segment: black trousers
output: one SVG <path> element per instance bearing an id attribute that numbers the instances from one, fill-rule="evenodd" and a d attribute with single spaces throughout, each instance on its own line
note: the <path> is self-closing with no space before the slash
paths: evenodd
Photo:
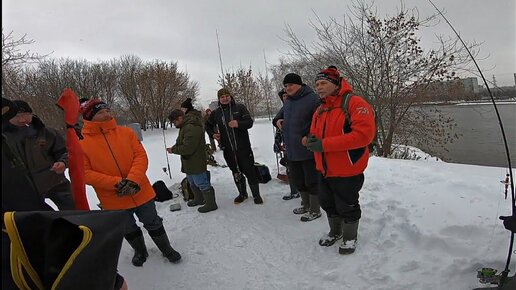
<path id="1" fill-rule="evenodd" d="M 309 192 L 310 194 L 317 195 L 318 193 L 318 185 L 317 187 L 318 179 L 318 173 L 317 173 L 314 159 L 308 159 L 310 160 L 297 161 L 293 161 L 289 160 L 288 162 L 290 173 L 299 192 Z"/>
<path id="2" fill-rule="evenodd" d="M 226 162 L 231 171 L 235 173 L 239 171 L 244 174 L 248 181 L 250 185 L 258 184 L 258 179 L 254 165 L 255 162 L 253 153 L 251 149 L 245 148 L 239 148 L 236 153 L 236 161 L 235 159 L 235 155 L 231 149 L 226 148 L 223 152 Z"/>
<path id="3" fill-rule="evenodd" d="M 361 174 L 349 177 L 324 177 L 319 172 L 319 193 L 320 205 L 326 212 L 328 216 L 339 216 L 343 217 L 345 222 L 349 223 L 359 220 L 361 216 L 361 211 L 359 203 L 359 194 L 364 182 L 364 175 Z"/>

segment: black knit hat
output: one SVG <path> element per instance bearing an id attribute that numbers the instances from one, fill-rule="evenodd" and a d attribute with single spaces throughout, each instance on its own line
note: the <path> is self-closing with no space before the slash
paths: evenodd
<path id="1" fill-rule="evenodd" d="M 292 73 L 288 73 L 284 78 L 283 83 L 284 85 L 290 83 L 290 84 L 294 84 L 303 85 L 303 83 L 301 78 L 298 74 Z"/>
<path id="2" fill-rule="evenodd" d="M 189 111 L 193 109 L 192 100 L 191 98 L 187 98 L 186 100 L 181 103 L 181 108 L 184 108 L 188 110 L 186 111 Z"/>
<path id="3" fill-rule="evenodd" d="M 13 102 L 17 107 L 17 113 L 33 113 L 33 111 L 29 104 L 26 102 L 22 100 L 14 100 Z"/>
<path id="4" fill-rule="evenodd" d="M 171 123 L 173 123 L 178 117 L 183 116 L 184 116 L 184 112 L 182 110 L 178 109 L 174 109 L 169 115 L 168 118 Z"/>

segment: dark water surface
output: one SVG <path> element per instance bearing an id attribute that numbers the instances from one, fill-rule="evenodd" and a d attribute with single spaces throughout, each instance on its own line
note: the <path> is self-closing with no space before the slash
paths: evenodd
<path id="1" fill-rule="evenodd" d="M 454 143 L 445 145 L 447 152 L 442 149 L 432 147 L 431 144 L 425 144 L 426 148 L 420 148 L 423 150 L 435 152 L 440 158 L 448 162 L 501 167 L 508 167 L 505 149 L 499 124 L 492 104 L 473 104 L 471 105 L 446 105 L 437 107 L 445 114 L 449 114 L 454 119 L 457 125 L 453 133 L 462 134 Z M 516 103 L 497 105 L 503 124 L 508 143 L 513 168 L 516 168 Z"/>

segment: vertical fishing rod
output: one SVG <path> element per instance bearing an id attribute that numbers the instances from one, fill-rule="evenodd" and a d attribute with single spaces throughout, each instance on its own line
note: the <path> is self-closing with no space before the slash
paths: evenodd
<path id="1" fill-rule="evenodd" d="M 512 168 L 508 144 L 505 132 L 501 118 L 495 101 L 488 84 L 480 68 L 471 52 L 463 40 L 453 26 L 444 15 L 431 0 L 428 0 L 450 27 L 461 42 L 471 58 L 475 65 L 485 85 L 496 113 L 504 144 L 506 153 L 510 178 L 510 183 L 512 203 L 511 210 L 512 208 L 512 216 L 515 216 L 516 208 L 516 203 L 514 189 L 514 181 L 513 177 Z M 501 275 L 500 282 L 499 286 L 502 286 L 506 279 L 508 275 L 509 271 L 509 266 L 512 254 L 513 245 L 514 241 L 514 234 L 511 230 L 511 236 L 510 240 L 509 251 L 505 268 Z"/>
<path id="2" fill-rule="evenodd" d="M 168 156 L 168 152 L 166 151 L 167 147 L 165 135 L 165 131 L 166 121 L 164 125 L 163 123 L 163 129 L 162 129 L 164 145 L 165 147 L 165 151 L 167 163 L 169 178 L 172 179 L 171 174 L 170 165 Z M 163 169 L 165 169 L 164 167 Z"/>
<path id="3" fill-rule="evenodd" d="M 221 54 L 221 50 L 220 47 L 218 31 L 216 29 L 216 34 L 218 49 L 218 53 L 219 57 L 220 67 L 222 75 L 222 84 L 224 88 L 225 86 L 225 75 L 223 69 Z"/>

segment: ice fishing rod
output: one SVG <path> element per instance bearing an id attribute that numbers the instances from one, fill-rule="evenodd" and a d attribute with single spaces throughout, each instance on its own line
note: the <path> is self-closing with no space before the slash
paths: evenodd
<path id="1" fill-rule="evenodd" d="M 512 203 L 511 210 L 512 208 L 512 216 L 515 216 L 516 212 L 516 205 L 514 189 L 514 182 L 512 170 L 512 166 L 510 156 L 507 140 L 504 128 L 495 100 L 492 94 L 489 86 L 479 66 L 471 52 L 463 40 L 453 26 L 444 15 L 432 1 L 428 0 L 450 27 L 461 42 L 464 47 L 468 53 L 475 65 L 485 85 L 496 113 L 496 114 L 503 139 L 508 165 L 510 180 L 510 184 Z M 509 266 L 512 254 L 514 239 L 514 234 L 511 230 L 511 235 L 509 247 L 509 251 L 505 268 L 500 278 L 500 282 L 499 286 L 503 285 L 508 275 L 509 271 Z"/>
<path id="2" fill-rule="evenodd" d="M 165 135 L 165 131 L 166 121 L 164 125 L 163 123 L 163 129 L 162 129 L 164 145 L 165 149 L 166 158 L 167 162 L 167 168 L 165 168 L 164 166 L 163 170 L 166 173 L 167 170 L 165 169 L 169 168 L 168 169 L 169 178 L 172 179 L 171 174 L 170 165 L 168 156 L 168 152 L 166 151 L 167 147 Z"/>

